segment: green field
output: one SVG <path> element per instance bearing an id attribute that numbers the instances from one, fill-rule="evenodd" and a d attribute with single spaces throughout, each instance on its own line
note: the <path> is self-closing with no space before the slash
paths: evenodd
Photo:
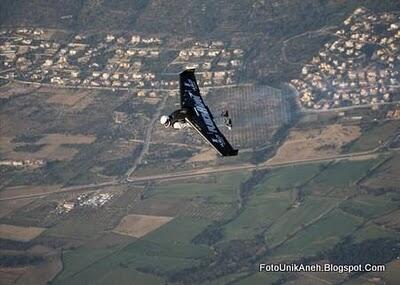
<path id="1" fill-rule="evenodd" d="M 392 156 L 390 160 L 386 161 L 375 170 L 374 175 L 365 180 L 363 184 L 369 187 L 376 188 L 393 188 L 397 187 L 400 183 L 400 155 L 397 153 Z"/>
<path id="2" fill-rule="evenodd" d="M 350 215 L 340 210 L 334 210 L 314 224 L 300 232 L 282 246 L 274 251 L 271 257 L 274 259 L 279 259 L 284 260 L 290 258 L 297 259 L 306 256 L 314 255 L 322 251 L 332 247 L 346 235 L 362 223 L 362 219 Z"/>
<path id="3" fill-rule="evenodd" d="M 372 167 L 377 163 L 377 160 L 371 159 L 372 160 L 358 161 L 344 161 L 332 164 L 326 169 L 319 174 L 311 183 L 321 185 L 326 188 L 331 187 L 344 187 L 350 185 L 355 182 L 360 178 Z"/>
<path id="4" fill-rule="evenodd" d="M 367 129 L 362 131 L 362 135 L 355 141 L 349 145 L 347 152 L 358 152 L 371 150 L 379 146 L 381 143 L 386 141 L 399 130 L 399 122 L 395 120 L 390 121 L 375 123 L 371 124 Z"/>
<path id="5" fill-rule="evenodd" d="M 132 279 L 139 284 L 149 285 L 154 284 L 160 284 L 161 279 L 156 276 L 139 272 L 132 267 L 121 264 L 116 264 L 113 256 L 108 256 L 108 259 L 102 259 L 91 265 L 82 269 L 74 274 L 62 279 L 59 276 L 52 284 L 123 284 L 132 284 Z"/>
<path id="6" fill-rule="evenodd" d="M 191 240 L 213 221 L 205 218 L 193 217 L 183 214 L 154 231 L 122 248 L 118 246 L 94 249 L 86 246 L 64 252 L 63 257 L 64 268 L 54 281 L 55 284 L 107 284 L 107 280 L 117 280 L 119 284 L 131 284 L 132 280 L 138 280 L 139 284 L 160 284 L 161 279 L 155 275 L 168 275 L 185 268 L 197 265 L 203 257 L 207 257 L 210 253 L 209 247 L 202 245 L 194 245 Z M 224 175 L 210 180 L 206 183 L 181 183 L 177 185 L 157 185 L 150 189 L 146 200 L 150 201 L 150 206 L 154 199 L 158 201 L 176 199 L 187 203 L 194 199 L 207 199 L 208 203 L 204 207 L 220 203 L 230 203 L 236 200 L 238 194 L 240 183 L 249 174 L 238 174 Z M 96 230 L 96 223 L 84 230 L 79 230 L 84 224 L 75 225 L 71 220 L 67 223 L 62 223 L 47 234 L 62 234 L 69 233 L 74 229 L 79 231 L 75 234 L 90 232 Z M 62 225 L 70 225 L 62 230 Z"/>
<path id="7" fill-rule="evenodd" d="M 245 277 L 246 275 L 246 273 L 236 273 L 232 274 L 226 275 L 222 277 L 212 281 L 211 282 L 207 281 L 201 284 L 204 285 L 210 285 L 229 284 L 236 284 L 235 280 L 239 280 Z"/>
<path id="8" fill-rule="evenodd" d="M 367 240 L 373 239 L 384 238 L 399 238 L 399 233 L 373 224 L 368 224 L 370 225 L 366 225 L 357 231 L 352 234 L 352 237 L 354 237 L 355 241 L 360 242 Z"/>
<path id="9" fill-rule="evenodd" d="M 213 262 L 216 253 L 222 254 L 235 255 L 235 251 L 229 253 L 224 251 L 232 250 L 232 242 L 239 242 L 243 247 L 246 241 L 252 244 L 259 240 L 260 234 L 264 234 L 265 243 L 272 251 L 259 252 L 266 262 L 280 261 L 287 262 L 307 256 L 311 257 L 331 249 L 346 236 L 351 235 L 356 242 L 383 237 L 395 238 L 399 236 L 397 232 L 372 224 L 371 220 L 399 207 L 399 203 L 394 199 L 391 193 L 378 196 L 373 196 L 361 190 L 356 182 L 382 160 L 378 158 L 365 161 L 344 161 L 323 166 L 317 164 L 313 165 L 280 168 L 269 171 L 247 189 L 242 187 L 244 182 L 257 176 L 248 172 L 227 174 L 174 184 L 167 183 L 151 185 L 144 193 L 145 198 L 132 208 L 135 213 L 162 215 L 168 212 L 176 218 L 138 240 L 128 241 L 124 244 L 95 248 L 86 245 L 65 251 L 63 255 L 64 268 L 54 281 L 54 284 L 106 284 L 112 280 L 121 284 L 130 284 L 131 280 L 138 280 L 139 284 L 162 284 L 176 273 L 182 275 L 185 269 L 194 268 L 187 273 L 199 277 L 203 269 L 205 276 L 210 271 L 201 264 Z M 240 272 L 227 270 L 223 274 L 197 283 L 202 284 L 271 284 L 280 280 L 282 275 L 278 273 L 254 273 L 258 269 L 254 267 Z M 105 229 L 94 224 L 84 230 L 79 230 L 84 224 L 72 226 L 72 220 L 60 223 L 51 233 L 70 233 L 75 229 L 86 237 L 93 231 Z M 211 225 L 223 234 L 215 243 L 207 244 L 207 238 L 202 239 L 202 243 L 192 242 Z M 222 263 L 216 262 L 213 266 L 220 267 Z M 216 219 L 216 214 L 211 212 L 218 212 L 221 216 Z M 298 280 L 306 283 L 312 279 Z M 91 219 L 84 219 L 85 223 L 90 223 Z M 246 259 L 239 259 L 235 262 L 240 262 Z M 62 230 L 62 224 L 67 227 Z"/>
<path id="10" fill-rule="evenodd" d="M 253 274 L 248 277 L 244 278 L 233 283 L 233 284 L 238 285 L 244 285 L 248 284 L 257 285 L 271 285 L 276 284 L 277 281 L 282 277 L 283 273 L 269 272 L 260 272 L 262 273 L 257 273 Z"/>
<path id="11" fill-rule="evenodd" d="M 281 216 L 278 221 L 271 226 L 266 233 L 265 236 L 267 243 L 271 245 L 277 244 L 286 238 L 292 233 L 303 226 L 317 218 L 317 217 L 336 205 L 338 200 L 333 198 L 315 197 L 308 197 L 297 207 L 291 209 Z"/>
<path id="12" fill-rule="evenodd" d="M 56 281 L 61 281 L 66 280 L 70 278 L 79 273 L 83 269 L 88 267 L 109 255 L 119 248 L 108 248 L 102 249 L 96 248 L 80 247 L 79 250 L 67 250 L 63 252 L 62 261 L 63 259 L 63 271 L 57 276 Z"/>
<path id="13" fill-rule="evenodd" d="M 55 284 L 83 284 L 89 280 L 96 279 L 96 284 L 104 279 L 108 280 L 109 275 L 113 275 L 118 280 L 118 284 L 129 284 L 129 278 L 131 278 L 133 273 L 137 274 L 147 282 L 142 284 L 157 284 L 158 278 L 154 279 L 151 275 L 143 274 L 136 270 L 149 270 L 153 273 L 162 274 L 168 274 L 172 272 L 196 265 L 199 261 L 199 258 L 209 255 L 209 249 L 203 246 L 190 244 L 193 237 L 199 233 L 211 221 L 206 221 L 192 220 L 186 217 L 178 218 L 146 236 L 142 239 L 132 243 L 122 248 L 116 247 L 101 249 L 90 249 L 83 247 L 73 250 L 64 252 L 63 260 L 64 262 L 64 269 L 55 281 Z M 118 276 L 113 272 L 121 272 L 121 282 Z M 134 272 L 126 275 L 130 271 Z"/>
<path id="14" fill-rule="evenodd" d="M 237 173 L 221 175 L 214 178 L 209 181 L 194 183 L 188 182 L 184 183 L 184 182 L 175 184 L 157 185 L 151 193 L 153 195 L 159 198 L 171 198 L 175 199 L 200 197 L 209 199 L 210 202 L 229 202 L 236 201 L 237 196 L 241 182 L 245 180 L 249 175 L 248 171 L 241 173 Z"/>
<path id="15" fill-rule="evenodd" d="M 287 192 L 269 193 L 261 193 L 257 192 L 248 203 L 244 210 L 236 219 L 224 226 L 225 239 L 250 239 L 261 233 L 265 228 L 269 226 L 279 218 L 283 214 L 287 211 L 291 204 L 290 192 L 286 191 Z"/>
<path id="16" fill-rule="evenodd" d="M 398 208 L 398 202 L 391 201 L 390 197 L 386 195 L 377 196 L 365 195 L 360 195 L 355 198 L 344 202 L 341 206 L 342 209 L 352 214 L 368 219 L 384 215 L 386 213 Z"/>
<path id="17" fill-rule="evenodd" d="M 301 185 L 307 181 L 320 171 L 320 166 L 317 164 L 308 164 L 310 165 L 296 166 L 292 166 L 276 169 L 269 172 L 263 181 L 255 187 L 255 191 L 262 191 L 266 189 L 278 190 L 279 191 L 284 190 L 288 190 L 292 189 Z"/>

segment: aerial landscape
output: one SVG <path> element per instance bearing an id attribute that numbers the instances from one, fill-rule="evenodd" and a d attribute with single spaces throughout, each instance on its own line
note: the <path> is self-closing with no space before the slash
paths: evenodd
<path id="1" fill-rule="evenodd" d="M 385 0 L 235 0 L 231 1 L 135 0 L 100 1 L 96 0 L 2 0 L 0 4 L 0 284 L 145 284 L 268 284 L 275 285 L 308 284 L 400 284 L 400 2 Z M 238 155 L 222 157 L 192 127 L 174 130 L 160 125 L 160 117 L 179 108 L 181 97 L 180 73 L 194 68 L 201 95 L 224 138 L 238 151 Z M 261 271 L 261 264 L 376 265 L 376 269 L 351 272 L 327 271 Z M 228 129 L 220 114 L 228 109 L 232 123 Z"/>

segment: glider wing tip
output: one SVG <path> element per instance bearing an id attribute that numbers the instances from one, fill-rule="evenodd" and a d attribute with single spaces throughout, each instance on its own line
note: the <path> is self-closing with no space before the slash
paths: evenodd
<path id="1" fill-rule="evenodd" d="M 239 150 L 237 149 L 233 149 L 232 151 L 224 155 L 227 156 L 234 156 L 238 155 Z"/>
<path id="2" fill-rule="evenodd" d="M 186 73 L 194 73 L 195 72 L 195 68 L 189 68 L 184 70 L 179 74 L 182 75 Z"/>

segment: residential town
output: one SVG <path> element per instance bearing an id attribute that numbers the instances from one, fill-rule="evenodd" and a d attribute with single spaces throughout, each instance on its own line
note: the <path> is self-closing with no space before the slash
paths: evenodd
<path id="1" fill-rule="evenodd" d="M 229 48 L 221 41 L 198 41 L 191 39 L 180 41 L 174 46 L 157 36 L 151 37 L 146 37 L 134 34 L 128 35 L 106 34 L 102 36 L 69 35 L 70 40 L 58 40 L 53 31 L 48 31 L 37 28 L 33 29 L 22 28 L 14 30 L 0 30 L 0 77 L 4 79 L 12 79 L 20 81 L 72 88 L 85 88 L 118 90 L 143 89 L 163 89 L 170 90 L 178 88 L 177 73 L 185 68 L 196 68 L 200 86 L 230 85 L 235 83 L 236 72 L 242 63 L 243 50 L 236 48 Z M 150 95 L 143 91 L 138 95 L 143 96 Z"/>
<path id="2" fill-rule="evenodd" d="M 400 18 L 399 14 L 385 12 L 380 14 L 375 14 L 364 8 L 358 8 L 343 24 L 335 33 L 335 40 L 326 44 L 310 62 L 302 67 L 302 74 L 300 79 L 290 81 L 298 92 L 301 105 L 306 108 L 317 109 L 327 109 L 348 106 L 383 103 L 398 100 L 400 88 Z"/>
<path id="3" fill-rule="evenodd" d="M 20 28 L 0 30 L 0 78 L 57 87 L 120 90 L 135 90 L 138 96 L 153 98 L 158 97 L 154 90 L 176 90 L 178 86 L 176 74 L 186 68 L 196 68 L 199 86 L 204 87 L 224 86 L 237 84 L 237 74 L 243 63 L 244 50 L 218 40 L 200 41 L 191 38 L 178 40 L 172 40 L 158 36 L 144 36 L 137 34 L 127 34 L 107 33 L 100 35 L 69 34 L 65 38 L 56 36 L 55 30 L 45 30 L 38 28 Z M 358 8 L 343 23 L 334 34 L 335 39 L 325 45 L 311 61 L 302 67 L 300 78 L 290 82 L 298 92 L 301 105 L 305 108 L 314 109 L 328 109 L 349 106 L 384 103 L 398 100 L 400 87 L 400 15 L 393 13 L 373 13 L 364 8 Z"/>

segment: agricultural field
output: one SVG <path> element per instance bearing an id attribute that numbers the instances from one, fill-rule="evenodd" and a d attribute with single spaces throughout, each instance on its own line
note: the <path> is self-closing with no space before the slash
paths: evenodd
<path id="1" fill-rule="evenodd" d="M 393 229 L 391 230 L 399 231 L 400 227 L 400 210 L 395 210 L 397 211 L 392 211 L 392 212 L 380 218 L 375 220 L 376 224 L 384 226 L 386 228 Z"/>
<path id="2" fill-rule="evenodd" d="M 2 137 L 0 141 L 1 146 L 0 150 L 3 158 L 11 160 L 34 160 L 43 159 L 47 161 L 61 160 L 72 160 L 75 155 L 79 151 L 73 145 L 89 144 L 93 143 L 96 138 L 95 136 L 75 135 L 53 134 L 49 134 L 32 143 L 14 143 L 12 142 L 18 139 L 12 138 Z"/>
<path id="3" fill-rule="evenodd" d="M 56 94 L 52 94 L 50 87 L 48 90 L 42 87 L 40 91 L 44 92 L 48 92 L 52 95 L 45 101 L 50 104 L 54 104 L 56 105 L 68 107 L 67 110 L 70 112 L 75 112 L 82 111 L 88 107 L 94 100 L 95 92 L 91 91 L 87 91 L 73 90 L 65 89 L 61 90 Z"/>
<path id="4" fill-rule="evenodd" d="M 350 232 L 357 228 L 362 223 L 362 219 L 353 216 L 345 213 L 339 210 L 334 210 L 312 225 L 306 228 L 289 241 L 280 247 L 276 248 L 271 254 L 271 258 L 278 257 L 282 260 L 294 260 L 299 259 L 302 257 L 312 256 L 327 248 L 331 247 L 339 241 Z"/>
<path id="5" fill-rule="evenodd" d="M 291 205 L 292 201 L 291 193 L 289 191 L 283 192 L 271 192 L 263 191 L 264 193 L 258 190 L 248 202 L 245 208 L 238 217 L 224 226 L 224 232 L 227 240 L 244 239 L 251 239 L 258 234 L 261 234 L 266 228 L 270 226 L 279 218 L 284 214 Z"/>
<path id="6" fill-rule="evenodd" d="M 0 120 L 2 124 L 0 132 L 0 157 L 3 163 L 24 162 L 33 165 L 25 167 L 17 167 L 6 165 L 1 165 L 0 183 L 5 187 L 10 187 L 28 185 L 74 185 L 106 182 L 123 175 L 131 167 L 141 150 L 145 130 L 151 117 L 154 106 L 137 98 L 136 93 L 128 92 L 115 92 L 99 90 L 82 90 L 56 89 L 43 86 L 39 88 L 20 86 L 16 83 L 11 83 L 2 87 L 5 91 L 22 89 L 18 94 L 4 98 L 0 108 Z M 34 164 L 39 162 L 44 164 Z M 121 118 L 117 119 L 118 114 Z"/>
<path id="7" fill-rule="evenodd" d="M 114 198 L 102 207 L 94 208 L 77 208 L 57 218 L 53 214 L 46 217 L 49 228 L 38 237 L 31 239 L 31 244 L 53 240 L 61 244 L 63 268 L 53 280 L 51 284 L 84 284 L 90 281 L 100 285 L 116 279 L 119 284 L 130 284 L 132 279 L 140 280 L 141 284 L 157 284 L 190 278 L 199 284 L 218 284 L 229 282 L 236 284 L 272 284 L 282 278 L 282 274 L 256 273 L 256 268 L 249 267 L 244 272 L 238 273 L 235 267 L 248 264 L 250 256 L 242 255 L 242 248 L 254 249 L 256 258 L 265 262 L 279 261 L 288 262 L 305 257 L 312 258 L 330 250 L 343 240 L 350 237 L 357 243 L 383 238 L 394 239 L 399 236 L 396 221 L 399 205 L 393 193 L 375 196 L 364 191 L 361 184 L 376 172 L 384 171 L 380 165 L 392 161 L 382 157 L 372 159 L 357 161 L 350 160 L 324 164 L 312 164 L 284 167 L 263 171 L 241 172 L 203 177 L 189 181 L 154 183 L 143 188 L 117 187 L 102 190 L 114 193 Z M 73 201 L 78 195 L 54 194 L 48 199 L 31 202 L 27 211 L 15 210 L 14 222 L 21 225 L 28 221 L 23 215 L 37 216 L 39 209 L 47 209 L 40 204 L 57 205 L 50 201 Z M 314 276 L 292 275 L 293 280 L 305 283 L 318 279 L 339 280 L 334 276 Z M 226 257 L 234 260 L 231 269 L 225 268 Z M 321 188 L 334 189 L 328 196 Z M 2 221 L 12 222 L 9 214 Z M 204 265 L 214 263 L 213 270 Z"/>
<path id="8" fill-rule="evenodd" d="M 20 241 L 25 242 L 29 241 L 35 238 L 45 231 L 45 229 L 43 228 L 31 227 L 23 227 L 11 225 L 4 224 L 0 224 L 0 239 L 4 239 Z"/>
<path id="9" fill-rule="evenodd" d="M 338 200 L 333 198 L 317 197 L 306 197 L 303 202 L 297 205 L 279 218 L 279 220 L 270 227 L 266 233 L 265 236 L 266 241 L 273 246 L 277 245 L 287 238 L 292 236 L 295 232 L 309 224 L 314 222 L 317 219 L 329 213 L 330 210 L 333 209 L 338 202 Z"/>
<path id="10" fill-rule="evenodd" d="M 306 183 L 316 175 L 322 171 L 322 165 L 316 164 L 309 164 L 307 165 L 297 166 L 293 166 L 285 167 L 269 172 L 265 177 L 259 184 L 255 186 L 256 193 L 265 189 L 270 189 L 276 192 L 284 190 L 292 190 Z"/>
<path id="11" fill-rule="evenodd" d="M 361 131 L 361 136 L 348 144 L 348 145 L 344 147 L 344 152 L 355 152 L 368 151 L 378 147 L 384 143 L 390 138 L 394 136 L 400 129 L 398 120 L 392 120 L 388 121 L 382 121 L 370 123 L 363 127 Z"/>
<path id="12" fill-rule="evenodd" d="M 339 154 L 343 146 L 352 141 L 357 139 L 360 135 L 360 128 L 357 126 L 345 126 L 338 124 L 332 124 L 319 128 L 307 129 L 303 130 L 299 129 L 295 129 L 290 131 L 288 136 L 284 143 L 279 149 L 274 157 L 269 161 L 274 162 L 282 162 L 313 158 L 320 158 L 327 157 Z"/>
<path id="13" fill-rule="evenodd" d="M 398 205 L 396 201 L 392 201 L 388 195 L 373 196 L 371 195 L 360 194 L 355 197 L 350 199 L 342 204 L 341 207 L 344 211 L 348 212 L 356 216 L 359 216 L 366 219 L 370 219 L 376 217 L 380 217 L 391 212 L 396 209 L 397 209 Z"/>
<path id="14" fill-rule="evenodd" d="M 322 171 L 320 175 L 316 176 L 311 182 L 315 187 L 321 186 L 321 188 L 326 186 L 342 188 L 351 185 L 355 183 L 366 174 L 368 170 L 378 163 L 379 163 L 380 159 L 371 159 L 356 161 L 347 161 L 334 163 L 329 165 Z"/>
<path id="15" fill-rule="evenodd" d="M 62 264 L 60 256 L 60 252 L 51 248 L 39 245 L 31 248 L 31 249 L 24 251 L 8 251 L 1 252 L 3 262 L 4 262 L 0 268 L 0 273 L 2 284 L 7 285 L 15 284 L 19 285 L 28 284 L 45 284 L 53 279 L 62 269 Z M 4 266 L 9 262 L 20 262 L 21 265 L 13 267 Z"/>
<path id="16" fill-rule="evenodd" d="M 161 216 L 156 216 L 140 215 L 132 214 L 124 217 L 118 225 L 113 231 L 119 234 L 126 235 L 134 237 L 139 238 L 155 230 L 166 223 L 170 222 L 174 218 Z"/>
<path id="17" fill-rule="evenodd" d="M 399 187 L 400 183 L 400 155 L 395 153 L 390 159 L 386 161 L 375 170 L 374 175 L 369 177 L 362 183 L 365 187 L 375 189 L 395 189 Z"/>
<path id="18" fill-rule="evenodd" d="M 16 211 L 16 210 L 21 208 L 29 204 L 37 198 L 21 198 L 16 200 L 3 199 L 5 200 L 0 200 L 0 218 L 2 218 L 7 215 Z"/>
<path id="19" fill-rule="evenodd" d="M 38 88 L 36 88 L 28 85 L 16 84 L 10 82 L 0 87 L 0 98 L 3 99 L 8 99 L 17 96 L 31 93 L 34 90 Z"/>

